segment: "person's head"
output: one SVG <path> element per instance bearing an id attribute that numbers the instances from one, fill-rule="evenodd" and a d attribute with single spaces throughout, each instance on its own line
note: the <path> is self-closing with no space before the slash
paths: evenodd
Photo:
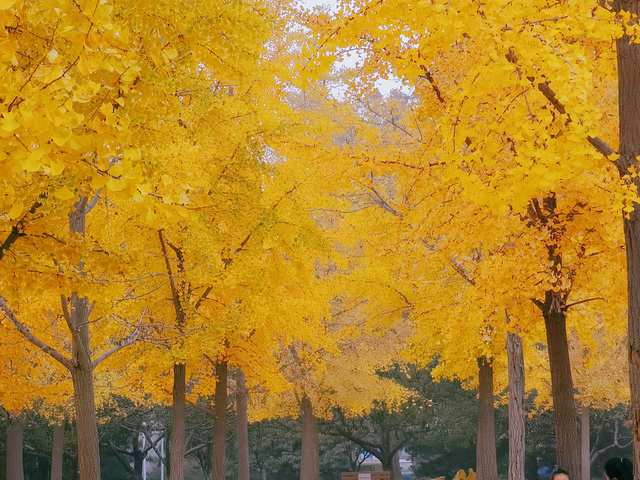
<path id="1" fill-rule="evenodd" d="M 570 480 L 569 475 L 567 471 L 563 469 L 557 469 L 554 473 L 551 478 L 551 480 Z"/>
<path id="2" fill-rule="evenodd" d="M 606 476 L 608 480 L 633 480 L 633 464 L 629 459 L 620 457 L 614 457 L 607 461 L 604 466 Z"/>

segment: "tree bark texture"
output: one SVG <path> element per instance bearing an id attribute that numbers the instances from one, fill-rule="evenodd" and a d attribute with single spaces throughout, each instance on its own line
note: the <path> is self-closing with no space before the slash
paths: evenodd
<path id="1" fill-rule="evenodd" d="M 23 417 L 19 416 L 10 419 L 7 429 L 6 442 L 6 478 L 12 480 L 24 480 L 23 453 L 23 439 L 26 422 Z"/>
<path id="2" fill-rule="evenodd" d="M 580 415 L 581 421 L 581 459 L 582 471 L 581 480 L 591 480 L 590 467 L 590 412 L 588 407 L 582 406 Z"/>
<path id="3" fill-rule="evenodd" d="M 390 480 L 400 480 L 402 479 L 402 475 L 400 463 L 400 451 L 395 451 L 397 452 L 393 455 L 392 462 L 392 466 L 391 470 L 392 474 L 392 479 Z"/>
<path id="4" fill-rule="evenodd" d="M 524 401 L 525 387 L 523 345 L 523 340 L 518 334 L 508 331 L 507 338 L 508 370 L 509 406 L 508 404 L 509 420 L 508 428 L 509 434 L 509 457 L 508 480 L 525 480 L 525 420 Z"/>
<path id="5" fill-rule="evenodd" d="M 226 360 L 218 360 L 215 367 L 217 380 L 215 391 L 214 420 L 212 463 L 212 480 L 225 480 L 226 430 L 227 394 L 227 385 L 228 365 Z"/>
<path id="6" fill-rule="evenodd" d="M 485 357 L 478 357 L 479 373 L 479 417 L 477 437 L 477 459 L 476 470 L 477 480 L 498 480 L 495 436 L 493 396 L 493 371 L 491 360 Z"/>
<path id="7" fill-rule="evenodd" d="M 62 480 L 64 445 L 64 441 L 65 421 L 63 420 L 54 426 L 52 449 L 51 476 L 51 480 Z"/>
<path id="8" fill-rule="evenodd" d="M 302 423 L 302 450 L 301 469 L 300 480 L 319 480 L 319 439 L 317 418 L 314 416 L 312 404 L 309 398 L 304 396 L 301 403 L 301 412 L 300 416 Z"/>
<path id="9" fill-rule="evenodd" d="M 578 435 L 577 412 L 576 408 L 569 355 L 566 327 L 566 314 L 564 308 L 567 294 L 550 290 L 545 293 L 545 300 L 542 309 L 546 330 L 551 377 L 553 405 L 555 424 L 557 459 L 557 466 L 568 471 L 570 479 L 581 478 L 580 443 Z"/>
<path id="10" fill-rule="evenodd" d="M 74 390 L 74 399 L 76 414 L 78 453 L 80 480 L 100 480 L 99 442 L 95 404 L 93 369 L 90 356 L 90 344 L 89 319 L 90 311 L 88 297 L 80 297 L 74 292 L 71 297 L 71 307 L 67 313 L 70 318 L 70 324 L 72 340 L 72 361 L 71 374 Z M 70 232 L 85 235 L 86 208 L 87 202 L 85 197 L 80 197 L 69 216 Z"/>
<path id="11" fill-rule="evenodd" d="M 172 423 L 172 427 L 169 453 L 170 451 L 171 460 L 169 474 L 169 480 L 184 480 L 184 461 L 186 444 L 185 427 L 185 415 L 186 401 L 185 397 L 186 391 L 186 365 L 183 363 L 173 365 L 173 374 Z"/>
<path id="12" fill-rule="evenodd" d="M 634 479 L 640 480 L 640 205 L 634 202 L 634 209 L 624 221 L 624 229 L 626 245 L 628 286 L 628 333 L 629 343 L 628 347 L 633 441 L 634 445 Z M 618 162 L 623 169 L 633 166 L 637 168 L 640 151 L 640 67 L 640 44 L 633 43 L 626 34 L 617 40 L 619 103 L 620 156 Z M 640 6 L 638 0 L 617 0 L 614 4 L 614 9 L 628 11 L 637 16 L 640 12 Z M 636 178 L 636 186 L 640 183 Z"/>
<path id="13" fill-rule="evenodd" d="M 247 407 L 248 395 L 246 380 L 244 373 L 238 368 L 236 370 L 237 398 L 236 402 L 237 406 L 237 432 L 238 454 L 238 480 L 249 480 L 250 474 L 248 427 Z"/>

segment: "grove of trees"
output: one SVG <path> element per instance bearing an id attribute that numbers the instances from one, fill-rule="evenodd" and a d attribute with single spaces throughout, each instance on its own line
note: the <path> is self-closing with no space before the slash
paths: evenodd
<path id="1" fill-rule="evenodd" d="M 576 480 L 597 476 L 608 455 L 633 455 L 636 480 L 640 480 L 640 176 L 640 41 L 638 0 L 559 1 L 537 0 L 341 0 L 327 7 L 277 0 L 165 1 L 81 0 L 0 0 L 0 270 L 0 419 L 3 429 L 0 471 L 6 480 L 146 478 L 149 467 L 171 479 L 332 479 L 374 457 L 398 480 L 400 452 L 410 453 L 417 477 L 453 476 L 460 469 L 474 469 L 477 480 L 537 480 L 541 466 L 562 467 Z M 384 80 L 394 80 L 400 88 L 379 92 Z"/>

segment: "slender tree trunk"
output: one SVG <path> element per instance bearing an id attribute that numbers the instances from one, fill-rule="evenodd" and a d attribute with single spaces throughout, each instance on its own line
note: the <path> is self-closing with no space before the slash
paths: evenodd
<path id="1" fill-rule="evenodd" d="M 93 371 L 90 354 L 90 344 L 89 321 L 90 309 L 87 297 L 80 297 L 74 292 L 71 297 L 71 308 L 66 312 L 69 316 L 72 330 L 72 363 L 71 374 L 74 390 L 74 399 L 76 414 L 78 453 L 80 480 L 100 480 L 99 438 L 97 428 L 97 418 L 95 406 Z M 85 197 L 80 197 L 69 217 L 70 231 L 84 236 L 87 202 Z"/>
<path id="2" fill-rule="evenodd" d="M 317 419 L 314 415 L 311 401 L 307 396 L 303 396 L 301 405 L 302 437 L 302 447 L 301 470 L 300 480 L 319 480 L 319 439 Z"/>
<path id="3" fill-rule="evenodd" d="M 634 448 L 634 479 L 640 480 L 640 205 L 634 202 L 634 210 L 624 221 L 624 228 L 626 244 L 628 285 L 628 332 L 629 344 L 628 349 L 631 398 L 632 429 Z M 634 43 L 625 33 L 617 42 L 617 61 L 618 59 L 620 153 L 619 164 L 625 169 L 632 166 L 637 168 L 640 151 L 640 80 L 640 44 Z M 638 0 L 617 0 L 614 4 L 615 9 L 628 11 L 635 15 L 640 14 L 640 6 Z M 634 179 L 636 186 L 640 183 L 638 179 Z"/>
<path id="4" fill-rule="evenodd" d="M 6 478 L 12 480 L 24 480 L 23 453 L 23 438 L 26 421 L 22 416 L 10 419 L 7 430 L 6 443 L 7 456 L 6 467 Z"/>
<path id="5" fill-rule="evenodd" d="M 215 391 L 214 422 L 212 461 L 212 480 L 225 480 L 226 430 L 227 394 L 227 379 L 228 365 L 225 360 L 218 360 L 215 367 L 217 380 Z"/>
<path id="6" fill-rule="evenodd" d="M 248 427 L 247 409 L 248 393 L 245 375 L 239 368 L 236 371 L 237 395 L 237 431 L 238 453 L 238 480 L 249 480 L 250 474 Z"/>
<path id="7" fill-rule="evenodd" d="M 132 455 L 134 463 L 133 468 L 135 478 L 142 480 L 143 476 L 143 467 L 145 455 L 143 453 L 143 449 L 141 449 L 140 443 L 139 432 L 132 432 Z"/>
<path id="8" fill-rule="evenodd" d="M 508 480 L 525 480 L 525 421 L 524 400 L 525 388 L 523 346 L 522 338 L 516 333 L 508 332 L 507 337 L 509 403 L 508 407 L 509 413 L 509 457 Z"/>
<path id="9" fill-rule="evenodd" d="M 400 480 L 402 479 L 402 475 L 400 463 L 400 451 L 398 451 L 393 455 L 392 462 L 392 466 L 391 470 L 392 474 L 392 479 L 390 480 Z"/>
<path id="10" fill-rule="evenodd" d="M 63 420 L 54 426 L 52 452 L 51 480 L 62 480 L 64 445 L 64 441 L 65 421 Z"/>
<path id="11" fill-rule="evenodd" d="M 4 411 L 2 417 L 3 417 L 0 421 L 0 434 L 2 437 L 2 441 L 6 447 L 7 446 L 7 433 L 8 423 L 10 419 L 8 412 Z M 7 449 L 5 448 L 0 457 L 0 480 L 7 480 L 6 474 L 7 456 Z"/>
<path id="12" fill-rule="evenodd" d="M 574 397 L 566 328 L 566 314 L 563 307 L 566 301 L 566 294 L 554 291 L 547 291 L 542 311 L 545 322 L 550 366 L 557 453 L 557 467 L 567 470 L 571 479 L 581 478 L 580 445 L 578 434 L 577 413 Z"/>
<path id="13" fill-rule="evenodd" d="M 170 443 L 170 454 L 171 458 L 169 476 L 169 480 L 184 480 L 184 461 L 186 444 L 185 429 L 185 415 L 186 401 L 185 397 L 186 389 L 186 365 L 183 363 L 173 365 L 173 375 L 174 379 L 173 383 L 172 416 L 172 427 Z"/>
<path id="14" fill-rule="evenodd" d="M 497 465 L 495 437 L 493 395 L 493 371 L 491 360 L 484 357 L 478 358 L 479 372 L 479 419 L 477 437 L 477 459 L 476 472 L 478 480 L 497 480 Z"/>
<path id="15" fill-rule="evenodd" d="M 582 406 L 581 409 L 581 456 L 582 473 L 581 478 L 583 480 L 590 480 L 591 475 L 590 472 L 590 412 L 588 407 Z"/>

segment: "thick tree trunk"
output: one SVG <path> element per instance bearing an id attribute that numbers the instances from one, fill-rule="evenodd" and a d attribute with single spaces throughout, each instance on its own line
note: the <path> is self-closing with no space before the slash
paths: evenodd
<path id="1" fill-rule="evenodd" d="M 80 297 L 74 292 L 71 297 L 71 308 L 64 314 L 70 317 L 72 344 L 72 363 L 71 374 L 74 390 L 74 399 L 76 415 L 79 469 L 81 480 L 100 480 L 99 438 L 97 428 L 97 417 L 95 407 L 95 401 L 93 371 L 90 355 L 89 317 L 90 313 L 88 297 Z M 70 232 L 84 235 L 87 203 L 86 198 L 81 197 L 74 207 L 69 216 Z"/>
<path id="2" fill-rule="evenodd" d="M 547 291 L 542 311 L 545 322 L 550 367 L 556 439 L 557 459 L 557 466 L 568 471 L 571 479 L 581 478 L 580 445 L 578 434 L 577 415 L 569 356 L 566 326 L 566 316 L 563 306 L 566 300 L 566 294 L 554 291 Z"/>
<path id="3" fill-rule="evenodd" d="M 186 401 L 185 397 L 186 389 L 186 365 L 182 363 L 173 365 L 173 375 L 174 379 L 173 383 L 172 416 L 172 428 L 169 453 L 171 458 L 169 480 L 184 480 L 184 461 L 186 444 L 185 429 L 185 415 Z"/>
<path id="4" fill-rule="evenodd" d="M 248 427 L 247 407 L 248 395 L 246 380 L 244 373 L 238 368 L 236 371 L 237 395 L 236 393 L 237 415 L 237 432 L 238 454 L 238 480 L 249 480 L 250 474 Z"/>
<path id="5" fill-rule="evenodd" d="M 508 331 L 507 338 L 509 401 L 508 409 L 509 413 L 509 422 L 508 426 L 509 436 L 509 457 L 508 480 L 525 480 L 525 417 L 524 404 L 525 384 L 524 371 L 523 342 L 521 337 L 515 333 Z"/>
<path id="6" fill-rule="evenodd" d="M 83 363 L 74 368 L 71 372 L 74 390 L 74 397 L 76 413 L 79 470 L 80 474 L 80 480 L 100 480 L 99 441 L 98 437 L 93 378 L 91 367 Z"/>
<path id="7" fill-rule="evenodd" d="M 314 415 L 312 404 L 309 398 L 305 396 L 302 399 L 300 416 L 302 423 L 302 448 L 301 469 L 300 480 L 319 480 L 319 439 L 317 419 Z"/>
<path id="8" fill-rule="evenodd" d="M 634 447 L 634 479 L 640 480 L 640 205 L 634 202 L 634 210 L 624 222 L 627 258 L 628 292 L 628 306 L 629 370 L 631 395 L 632 427 Z M 619 92 L 618 96 L 619 102 L 620 156 L 618 161 L 623 170 L 631 166 L 638 166 L 638 156 L 640 152 L 640 83 L 640 44 L 634 43 L 625 33 L 617 42 Z M 640 14 L 640 6 L 638 0 L 617 0 L 614 4 L 614 8 L 628 11 L 635 15 Z M 636 185 L 640 182 L 635 178 Z"/>
<path id="9" fill-rule="evenodd" d="M 582 405 L 581 412 L 581 459 L 582 471 L 581 480 L 591 480 L 590 469 L 590 425 L 589 408 Z"/>
<path id="10" fill-rule="evenodd" d="M 400 464 L 400 451 L 398 451 L 393 455 L 392 462 L 392 466 L 391 470 L 392 474 L 391 476 L 391 480 L 401 480 L 402 478 L 402 474 Z"/>
<path id="11" fill-rule="evenodd" d="M 23 438 L 26 422 L 23 417 L 19 416 L 9 420 L 6 439 L 7 440 L 6 449 L 7 460 L 6 461 L 6 478 L 12 480 L 24 480 L 23 453 Z"/>
<path id="12" fill-rule="evenodd" d="M 62 480 L 63 464 L 64 442 L 65 421 L 63 420 L 54 426 L 52 450 L 51 480 Z"/>
<path id="13" fill-rule="evenodd" d="M 227 394 L 227 378 L 228 366 L 227 362 L 223 360 L 216 361 L 216 373 L 217 381 L 215 389 L 214 423 L 213 440 L 212 465 L 212 480 L 225 480 L 226 430 Z"/>
<path id="14" fill-rule="evenodd" d="M 497 480 L 497 465 L 495 435 L 494 419 L 493 390 L 493 371 L 491 360 L 484 357 L 478 358 L 479 372 L 479 417 L 477 437 L 477 457 L 476 474 L 478 480 Z"/>

